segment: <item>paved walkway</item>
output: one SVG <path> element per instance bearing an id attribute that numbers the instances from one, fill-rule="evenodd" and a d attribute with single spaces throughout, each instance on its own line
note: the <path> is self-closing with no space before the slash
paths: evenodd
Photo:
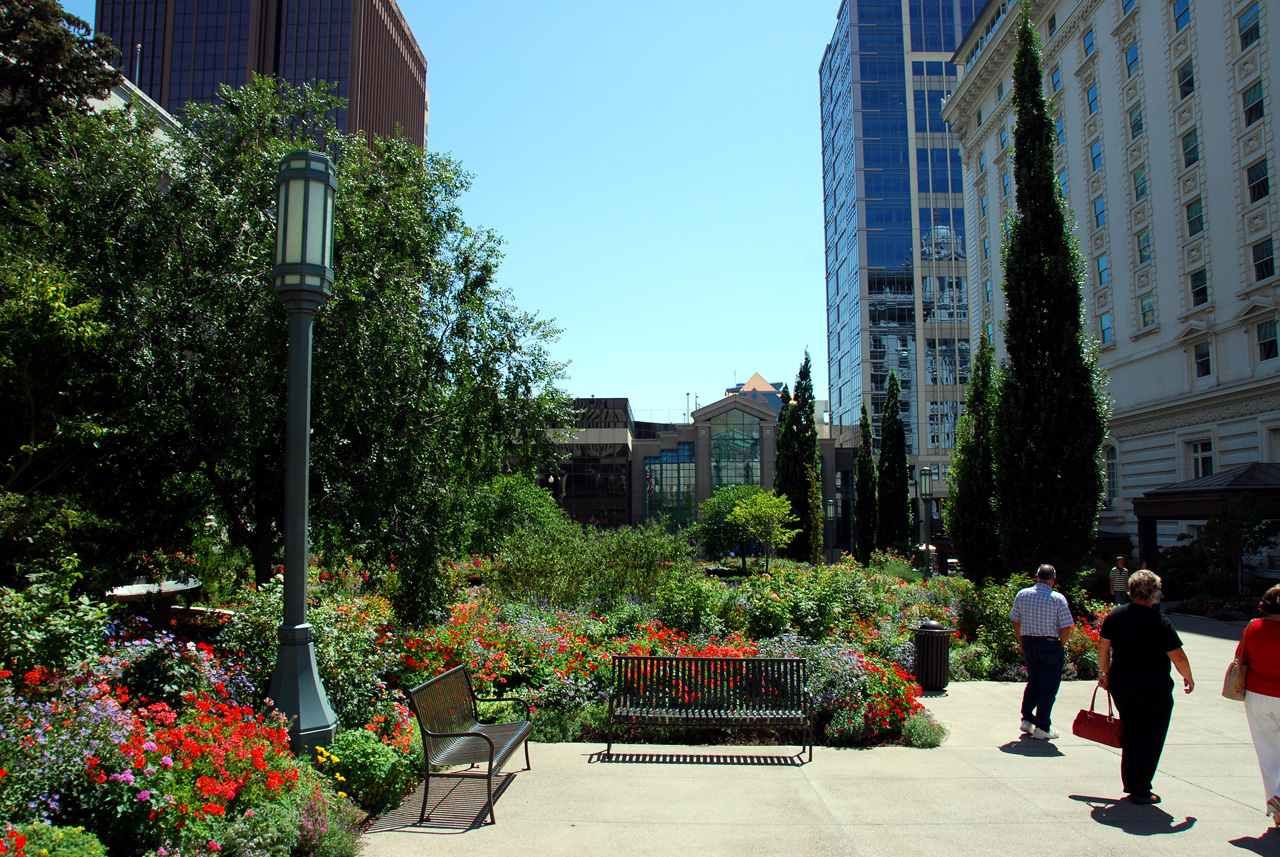
<path id="1" fill-rule="evenodd" d="M 477 826 L 483 800 L 483 781 L 433 788 L 442 795 L 430 824 L 416 824 L 422 790 L 364 836 L 364 857 L 416 857 L 430 855 L 705 855 L 1014 855 L 1018 857 L 1124 857 L 1128 855 L 1280 855 L 1280 831 L 1269 833 L 1260 778 L 1241 703 L 1224 700 L 1218 692 L 1242 625 L 1175 616 L 1199 684 L 1192 695 L 1177 694 L 1172 726 L 1155 785 L 1164 803 L 1146 808 L 1120 802 L 1119 751 L 1074 738 L 1069 728 L 1076 711 L 1087 704 L 1093 683 L 1064 684 L 1055 712 L 1061 739 L 1048 744 L 1019 736 L 1018 709 L 1022 686 L 989 682 L 953 683 L 946 694 L 925 701 L 952 733 L 942 748 L 817 749 L 811 764 L 778 756 L 789 748 L 614 746 L 620 761 L 600 762 L 601 744 L 533 745 L 533 770 L 505 776 L 496 805 L 498 824 Z"/>

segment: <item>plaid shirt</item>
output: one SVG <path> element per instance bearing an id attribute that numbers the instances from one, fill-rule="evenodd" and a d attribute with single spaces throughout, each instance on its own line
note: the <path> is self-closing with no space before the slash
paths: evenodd
<path id="1" fill-rule="evenodd" d="M 1020 590 L 1015 598 L 1010 615 L 1011 621 L 1020 623 L 1022 636 L 1051 637 L 1058 637 L 1061 629 L 1075 625 L 1066 600 L 1062 594 L 1054 591 L 1051 585 L 1038 582 L 1033 586 Z"/>

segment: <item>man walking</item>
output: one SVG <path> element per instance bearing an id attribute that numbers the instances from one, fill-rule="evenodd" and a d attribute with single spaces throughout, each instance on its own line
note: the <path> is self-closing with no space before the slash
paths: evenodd
<path id="1" fill-rule="evenodd" d="M 1028 682 L 1023 694 L 1021 731 L 1038 740 L 1056 739 L 1060 735 L 1051 729 L 1051 713 L 1061 681 L 1065 657 L 1065 645 L 1075 624 L 1065 597 L 1054 590 L 1056 571 L 1052 565 L 1044 564 L 1038 568 L 1034 585 L 1019 591 L 1015 598 L 1010 616 L 1020 652 L 1026 663 Z"/>
<path id="2" fill-rule="evenodd" d="M 1125 558 L 1118 555 L 1115 559 L 1115 564 L 1110 573 L 1110 589 L 1115 605 L 1124 605 L 1128 600 L 1128 572 L 1125 566 Z"/>

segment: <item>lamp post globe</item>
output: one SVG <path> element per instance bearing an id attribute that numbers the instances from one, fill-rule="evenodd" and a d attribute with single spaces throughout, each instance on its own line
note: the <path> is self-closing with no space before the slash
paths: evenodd
<path id="1" fill-rule="evenodd" d="M 288 393 L 286 434 L 285 535 L 283 619 L 278 632 L 279 646 L 269 694 L 276 709 L 291 719 L 290 740 L 293 752 L 310 754 L 333 739 L 338 725 L 317 670 L 312 627 L 307 621 L 309 431 L 312 354 L 312 327 L 315 313 L 331 295 L 334 201 L 338 178 L 332 161 L 321 152 L 293 151 L 281 160 L 276 182 L 277 222 L 273 292 L 283 301 L 288 317 Z"/>

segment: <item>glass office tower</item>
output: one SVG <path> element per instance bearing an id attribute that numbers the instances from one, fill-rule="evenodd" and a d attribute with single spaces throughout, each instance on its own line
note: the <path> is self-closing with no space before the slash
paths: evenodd
<path id="1" fill-rule="evenodd" d="M 982 4 L 981 0 L 844 0 L 820 69 L 830 406 L 835 434 L 848 437 L 847 427 L 857 426 L 862 399 L 868 400 L 876 446 L 890 370 L 898 375 L 909 452 L 944 477 L 969 371 L 970 352 L 963 187 L 958 142 L 940 117 L 941 104 L 957 81 L 949 59 Z"/>
<path id="2" fill-rule="evenodd" d="M 334 84 L 338 95 L 348 100 L 348 107 L 336 116 L 339 129 L 389 136 L 401 125 L 407 138 L 422 146 L 426 141 L 426 62 L 395 0 L 97 0 L 96 29 L 110 37 L 121 52 L 121 71 L 163 108 L 175 113 L 188 103 L 215 102 L 219 85 L 244 86 L 251 72 L 276 75 L 296 86 L 320 79 Z"/>

